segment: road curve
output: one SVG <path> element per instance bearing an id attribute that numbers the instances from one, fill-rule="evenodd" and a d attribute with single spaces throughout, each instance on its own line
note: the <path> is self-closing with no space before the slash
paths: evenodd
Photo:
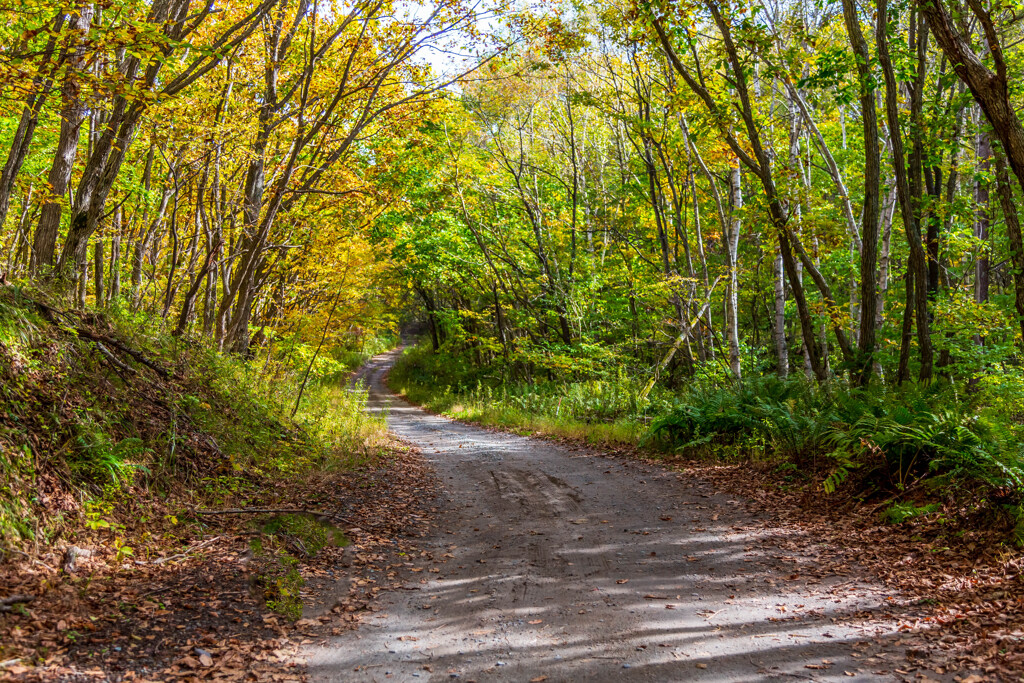
<path id="1" fill-rule="evenodd" d="M 766 537 L 793 532 L 765 527 L 743 501 L 681 474 L 619 458 L 574 452 L 544 440 L 492 432 L 431 415 L 392 396 L 383 380 L 398 351 L 374 358 L 361 373 L 370 388 L 369 410 L 386 412 L 390 430 L 419 447 L 443 483 L 442 508 L 433 536 L 422 540 L 426 556 L 413 559 L 406 589 L 381 595 L 381 611 L 365 619 L 359 630 L 307 648 L 308 670 L 313 681 L 635 681 L 902 680 L 897 670 L 905 660 L 888 625 L 864 621 L 857 615 L 889 599 L 885 589 L 861 577 L 828 575 L 807 552 Z"/>

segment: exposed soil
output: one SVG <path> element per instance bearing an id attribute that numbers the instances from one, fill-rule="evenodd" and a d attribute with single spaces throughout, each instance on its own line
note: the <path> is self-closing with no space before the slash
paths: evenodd
<path id="1" fill-rule="evenodd" d="M 376 358 L 362 373 L 370 388 L 371 410 L 386 411 L 391 430 L 420 449 L 443 483 L 437 526 L 406 564 L 408 583 L 399 590 L 380 594 L 380 611 L 357 631 L 307 648 L 309 675 L 317 681 L 451 680 L 475 681 L 728 680 L 955 680 L 952 671 L 909 664 L 906 651 L 919 641 L 899 629 L 924 614 L 848 558 L 836 562 L 834 551 L 810 540 L 796 527 L 771 524 L 758 503 L 722 491 L 703 478 L 646 463 L 537 439 L 489 431 L 438 417 L 392 397 L 383 380 L 397 352 Z"/>

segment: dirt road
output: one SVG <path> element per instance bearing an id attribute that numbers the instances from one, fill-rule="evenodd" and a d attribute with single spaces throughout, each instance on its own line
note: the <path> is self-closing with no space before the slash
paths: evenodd
<path id="1" fill-rule="evenodd" d="M 382 596 L 382 609 L 356 631 L 309 650 L 309 670 L 315 681 L 618 681 L 901 680 L 904 656 L 888 626 L 862 620 L 858 613 L 884 603 L 891 595 L 861 577 L 816 571 L 816 558 L 765 541 L 765 535 L 788 533 L 783 529 L 766 529 L 744 502 L 673 472 L 620 459 L 572 452 L 546 441 L 491 432 L 430 415 L 391 396 L 382 379 L 395 354 L 375 358 L 365 371 L 373 410 L 386 410 L 391 430 L 420 447 L 447 487 L 435 534 L 422 545 L 429 556 L 412 558 L 407 589 Z"/>

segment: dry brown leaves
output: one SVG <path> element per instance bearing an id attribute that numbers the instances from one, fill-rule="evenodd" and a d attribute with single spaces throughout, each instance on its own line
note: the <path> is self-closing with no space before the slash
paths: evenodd
<path id="1" fill-rule="evenodd" d="M 58 572 L 59 550 L 32 561 L 7 562 L 0 570 L 0 598 L 18 593 L 36 596 L 32 602 L 0 615 L 0 679 L 25 681 L 150 680 L 199 681 L 265 680 L 291 681 L 305 678 L 298 650 L 303 645 L 353 628 L 364 613 L 375 608 L 374 597 L 382 590 L 401 583 L 402 554 L 415 552 L 415 539 L 427 532 L 436 483 L 416 451 L 395 441 L 376 462 L 352 472 L 321 475 L 284 487 L 271 486 L 262 506 L 312 507 L 310 501 L 359 525 L 345 530 L 352 543 L 344 548 L 327 548 L 299 568 L 306 582 L 302 595 L 307 616 L 294 623 L 266 608 L 254 580 L 254 563 L 249 541 L 254 534 L 245 518 L 202 518 L 203 526 L 189 525 L 190 535 L 151 525 L 151 539 L 136 546 L 134 556 L 117 558 L 102 531 L 88 538 L 92 556 L 80 561 L 75 575 Z M 153 560 L 177 556 L 160 564 Z"/>
<path id="2" fill-rule="evenodd" d="M 894 525 L 881 522 L 878 501 L 867 503 L 826 495 L 817 483 L 795 486 L 769 467 L 747 463 L 724 465 L 676 458 L 630 446 L 598 448 L 582 440 L 534 434 L 556 442 L 570 451 L 616 457 L 657 467 L 667 467 L 721 491 L 746 497 L 748 510 L 760 516 L 770 543 L 782 551 L 810 550 L 818 558 L 813 568 L 801 570 L 820 576 L 872 574 L 896 592 L 886 609 L 849 615 L 860 622 L 895 623 L 902 635 L 897 644 L 906 646 L 908 664 L 942 674 L 953 674 L 965 681 L 1024 680 L 1024 553 L 1007 539 L 1006 521 L 979 514 L 972 501 L 946 502 L 942 513 Z"/>
<path id="3" fill-rule="evenodd" d="M 816 485 L 793 487 L 771 469 L 747 464 L 725 466 L 678 460 L 666 463 L 689 476 L 710 482 L 719 490 L 746 496 L 753 511 L 768 515 L 763 524 L 772 530 L 771 543 L 782 550 L 811 549 L 819 559 L 812 571 L 820 575 L 862 575 L 868 571 L 895 591 L 891 607 L 874 614 L 858 614 L 852 618 L 896 622 L 910 662 L 941 673 L 984 671 L 985 677 L 964 673 L 976 680 L 1020 680 L 1024 667 L 1024 592 L 1021 578 L 1022 552 L 1007 540 L 1006 528 L 996 523 L 988 524 L 972 515 L 969 502 L 958 509 L 948 501 L 942 513 L 918 518 L 896 525 L 881 522 L 878 501 L 863 503 L 827 495 Z"/>

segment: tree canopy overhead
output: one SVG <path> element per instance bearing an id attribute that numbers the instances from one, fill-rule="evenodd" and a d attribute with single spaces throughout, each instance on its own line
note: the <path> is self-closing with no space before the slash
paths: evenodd
<path id="1" fill-rule="evenodd" d="M 949 378 L 973 383 L 1016 360 L 1024 322 L 1024 254 L 1017 210 L 1024 170 L 1024 133 L 1019 114 L 1019 7 L 1003 3 L 612 2 L 521 7 L 446 0 L 425 4 L 272 0 L 252 5 L 160 0 L 150 3 L 34 3 L 7 7 L 0 78 L 5 161 L 0 179 L 0 222 L 5 276 L 58 284 L 79 307 L 119 301 L 163 316 L 176 334 L 202 335 L 239 354 L 287 337 L 314 343 L 325 326 L 334 340 L 392 323 L 411 307 L 423 310 L 435 349 L 447 343 L 514 378 L 561 372 L 601 373 L 618 366 L 668 387 L 700 373 L 723 376 L 804 373 L 822 383 L 838 377 L 855 385 Z"/>

